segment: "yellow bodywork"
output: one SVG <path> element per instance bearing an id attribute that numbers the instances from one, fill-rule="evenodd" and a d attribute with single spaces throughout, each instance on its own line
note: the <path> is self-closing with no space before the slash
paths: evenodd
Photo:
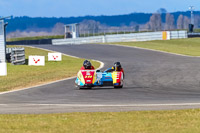
<path id="1" fill-rule="evenodd" d="M 83 76 L 80 70 L 77 75 L 79 76 L 77 76 L 80 81 L 84 84 L 85 84 L 85 81 Z"/>
<path id="2" fill-rule="evenodd" d="M 85 84 L 85 80 L 81 71 L 82 70 L 80 70 L 77 75 L 78 79 L 84 84 Z M 93 85 L 96 81 L 96 72 L 94 70 L 93 83 L 92 81 Z"/>
<path id="3" fill-rule="evenodd" d="M 94 72 L 93 81 L 93 85 L 96 81 L 96 72 Z"/>
<path id="4" fill-rule="evenodd" d="M 117 83 L 117 78 L 118 72 L 114 71 L 112 74 L 113 84 Z"/>

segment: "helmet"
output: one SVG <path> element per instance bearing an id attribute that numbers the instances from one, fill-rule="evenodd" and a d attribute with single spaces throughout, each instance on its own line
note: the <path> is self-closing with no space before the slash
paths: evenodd
<path id="1" fill-rule="evenodd" d="M 121 65 L 120 62 L 115 62 L 114 65 L 115 70 L 119 71 L 121 69 Z"/>
<path id="2" fill-rule="evenodd" d="M 86 59 L 83 63 L 84 68 L 86 69 L 90 69 L 92 65 L 91 65 L 90 61 L 87 60 Z"/>

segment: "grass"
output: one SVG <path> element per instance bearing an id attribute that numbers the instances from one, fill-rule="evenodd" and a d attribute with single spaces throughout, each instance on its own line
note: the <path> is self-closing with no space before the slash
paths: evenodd
<path id="1" fill-rule="evenodd" d="M 48 51 L 41 50 L 36 48 L 33 48 L 25 47 L 25 52 L 27 61 L 28 63 L 28 56 L 31 55 L 41 55 L 45 56 L 45 66 L 38 66 L 40 67 L 32 66 L 28 66 L 27 64 L 23 65 L 17 65 L 15 66 L 9 63 L 7 65 L 8 72 L 8 76 L 4 77 L 0 77 L 0 92 L 6 91 L 28 87 L 52 81 L 57 80 L 63 79 L 68 77 L 75 76 L 82 65 L 83 60 L 85 59 L 80 59 L 74 58 L 67 56 L 63 56 L 63 61 L 61 62 L 50 62 L 46 61 L 48 60 L 47 54 L 48 56 Z M 92 63 L 96 69 L 97 67 L 98 69 L 99 63 L 92 61 Z"/>
<path id="2" fill-rule="evenodd" d="M 68 132 L 73 133 L 93 133 L 97 132 L 102 133 L 164 133 L 200 133 L 200 109 L 191 110 L 167 111 L 143 111 L 125 112 L 95 113 L 77 113 L 55 114 L 51 114 L 29 115 L 0 115 L 0 132 L 13 133 L 64 133 Z"/>
<path id="3" fill-rule="evenodd" d="M 54 114 L 46 114 L 18 115 L 0 115 L 0 132 L 13 133 L 64 133 L 68 132 L 73 133 L 96 133 L 94 132 L 103 133 L 164 133 L 200 133 L 200 109 L 192 109 L 190 110 L 164 111 L 144 111 L 122 112 L 109 112 L 105 113 L 101 112 L 93 113 L 76 113 Z M 119 43 L 121 45 L 135 46 L 140 47 L 154 49 L 183 54 L 196 56 L 200 56 L 200 49 L 199 37 L 194 39 L 187 39 L 164 41 L 137 42 Z M 64 57 L 64 61 L 59 63 L 51 62 L 47 62 L 46 67 L 51 68 L 55 68 L 61 70 L 65 75 L 64 77 L 72 75 L 77 70 L 71 71 L 67 68 L 62 68 L 68 64 L 70 68 L 79 69 L 82 63 L 83 59 L 75 59 L 68 57 Z M 38 78 L 37 73 L 32 73 L 30 70 L 36 71 L 37 69 L 45 72 L 49 70 L 44 67 L 28 67 L 27 65 L 21 66 L 13 66 L 8 63 L 9 70 L 13 69 L 13 73 L 19 70 L 21 72 L 17 72 L 21 74 L 25 71 L 28 71 L 24 76 L 31 74 L 34 80 Z M 26 48 L 26 52 L 30 54 L 31 53 L 43 55 L 47 55 L 47 51 L 42 51 L 35 49 Z M 48 77 L 55 73 L 51 71 L 49 76 L 44 77 Z M 8 77 L 12 75 L 11 70 Z M 0 76 L 0 81 L 2 85 L 2 79 Z M 43 78 L 39 78 L 39 82 Z M 39 75 L 40 77 L 45 75 Z M 97 62 L 95 65 L 98 66 Z M 19 78 L 23 78 L 23 76 Z"/>
<path id="4" fill-rule="evenodd" d="M 14 38 L 7 39 L 7 41 L 16 41 L 29 40 L 34 40 L 47 39 L 63 39 L 64 37 L 64 35 L 56 35 L 54 36 L 42 36 L 28 37 Z"/>
<path id="5" fill-rule="evenodd" d="M 151 49 L 155 50 L 159 50 L 167 52 L 175 53 L 180 54 L 194 56 L 200 56 L 200 38 L 189 38 L 187 39 L 183 39 L 165 40 L 156 41 L 138 42 L 127 42 L 111 43 L 112 44 L 124 45 L 129 46 L 134 46 L 138 47 Z"/>

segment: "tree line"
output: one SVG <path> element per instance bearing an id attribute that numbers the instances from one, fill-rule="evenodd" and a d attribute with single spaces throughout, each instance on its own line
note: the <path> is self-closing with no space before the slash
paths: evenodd
<path id="1" fill-rule="evenodd" d="M 80 23 L 80 32 L 83 34 L 99 33 L 108 32 L 126 32 L 149 31 L 169 30 L 182 29 L 187 29 L 190 22 L 190 11 L 184 12 L 179 12 L 169 13 L 161 11 L 163 12 L 151 13 L 133 13 L 125 15 L 103 16 L 95 16 L 73 17 L 49 18 L 41 17 L 33 18 L 25 16 L 21 17 L 14 17 L 6 21 L 10 24 L 7 27 L 8 36 L 12 37 L 25 36 L 30 35 L 28 36 L 45 35 L 59 35 L 64 33 L 64 25 L 74 23 Z M 200 11 L 194 12 L 195 19 L 194 24 L 195 28 L 200 28 Z"/>

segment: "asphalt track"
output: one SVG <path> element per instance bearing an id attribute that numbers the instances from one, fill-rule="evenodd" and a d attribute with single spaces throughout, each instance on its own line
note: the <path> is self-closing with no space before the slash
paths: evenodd
<path id="1" fill-rule="evenodd" d="M 66 80 L 51 84 L 15 92 L 3 94 L 0 94 L 0 114 L 33 113 L 50 113 L 73 112 L 117 111 L 146 110 L 154 110 L 200 108 L 200 58 L 194 57 L 187 57 L 141 49 L 117 46 L 88 44 L 89 45 L 67 45 L 63 46 L 41 45 L 37 45 L 36 47 L 62 52 L 63 53 L 88 59 L 95 59 L 105 63 L 103 70 L 111 66 L 116 60 L 121 62 L 126 74 L 124 88 L 120 89 L 108 88 L 94 88 L 91 90 L 79 90 L 74 87 L 74 79 Z"/>

